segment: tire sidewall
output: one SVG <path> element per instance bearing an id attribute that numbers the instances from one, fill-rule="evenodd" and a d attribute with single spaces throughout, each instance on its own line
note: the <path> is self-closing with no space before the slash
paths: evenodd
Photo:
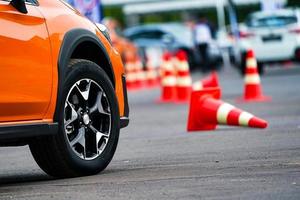
<path id="1" fill-rule="evenodd" d="M 117 146 L 119 135 L 120 126 L 119 111 L 117 101 L 113 87 L 108 77 L 104 71 L 97 65 L 89 61 L 81 61 L 70 66 L 69 72 L 64 82 L 62 92 L 62 101 L 57 105 L 58 112 L 59 132 L 58 139 L 61 143 L 65 157 L 67 162 L 72 168 L 76 173 L 87 174 L 94 174 L 99 172 L 106 168 L 110 162 L 115 152 Z M 102 88 L 106 95 L 110 105 L 111 115 L 111 131 L 108 143 L 105 148 L 103 152 L 96 158 L 92 160 L 84 160 L 79 157 L 72 149 L 69 143 L 64 127 L 64 107 L 66 99 L 70 90 L 75 83 L 80 80 L 86 78 L 90 79 L 96 82 Z"/>

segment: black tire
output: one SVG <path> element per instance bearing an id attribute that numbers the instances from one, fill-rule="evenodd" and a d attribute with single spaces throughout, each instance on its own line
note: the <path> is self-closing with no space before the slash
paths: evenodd
<path id="1" fill-rule="evenodd" d="M 244 76 L 245 75 L 246 67 L 246 54 L 248 53 L 244 52 L 242 53 L 241 54 L 241 62 L 240 62 L 238 67 L 241 75 Z"/>
<path id="2" fill-rule="evenodd" d="M 258 72 L 260 75 L 264 75 L 265 71 L 264 67 L 264 63 L 259 62 L 258 65 Z"/>
<path id="3" fill-rule="evenodd" d="M 99 66 L 92 62 L 80 59 L 72 59 L 68 66 L 70 70 L 65 80 L 62 89 L 61 96 L 62 102 L 57 102 L 56 113 L 56 120 L 59 124 L 59 132 L 57 135 L 44 138 L 38 138 L 29 144 L 33 157 L 41 168 L 48 174 L 54 177 L 62 178 L 83 176 L 97 174 L 106 168 L 112 159 L 116 149 L 118 142 L 120 127 L 119 111 L 116 96 L 112 84 L 104 71 Z M 106 95 L 105 97 L 109 103 L 110 107 L 110 113 L 111 117 L 110 124 L 111 124 L 110 128 L 111 132 L 107 143 L 101 154 L 93 160 L 85 160 L 80 158 L 72 149 L 68 140 L 64 125 L 64 120 L 65 102 L 72 85 L 85 78 L 93 80 L 102 88 Z"/>

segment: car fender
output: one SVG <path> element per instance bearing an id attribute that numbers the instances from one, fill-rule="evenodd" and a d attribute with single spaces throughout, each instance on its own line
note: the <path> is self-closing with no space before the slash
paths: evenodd
<path id="1" fill-rule="evenodd" d="M 111 64 L 108 52 L 107 52 L 100 39 L 95 34 L 90 31 L 83 29 L 73 29 L 69 31 L 64 35 L 64 36 L 60 50 L 58 60 L 58 82 L 57 101 L 55 102 L 60 102 L 62 94 L 61 95 L 63 85 L 65 78 L 68 74 L 69 70 L 68 69 L 68 63 L 73 53 L 78 46 L 79 45 L 84 42 L 91 42 L 97 45 L 101 50 L 105 56 L 109 64 L 110 70 L 113 72 L 112 64 Z M 57 107 L 54 116 L 54 121 L 57 121 L 57 109 L 58 111 Z M 115 81 L 114 73 L 112 73 L 113 78 Z"/>

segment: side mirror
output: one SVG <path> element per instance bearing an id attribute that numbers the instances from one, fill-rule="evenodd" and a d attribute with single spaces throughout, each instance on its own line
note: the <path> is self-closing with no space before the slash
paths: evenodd
<path id="1" fill-rule="evenodd" d="M 26 7 L 25 0 L 11 0 L 10 5 L 14 7 L 15 9 L 24 14 L 27 14 L 28 12 Z"/>

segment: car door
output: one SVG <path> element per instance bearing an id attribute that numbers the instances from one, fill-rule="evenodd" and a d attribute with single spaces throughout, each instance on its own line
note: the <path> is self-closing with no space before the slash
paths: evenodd
<path id="1" fill-rule="evenodd" d="M 45 20 L 35 4 L 27 2 L 26 4 L 28 12 L 27 14 L 23 14 L 10 5 L 8 0 L 0 0 L 0 122 L 24 121 L 29 120 L 38 120 L 42 119 L 48 108 L 50 99 L 52 82 L 52 68 L 50 46 Z"/>

